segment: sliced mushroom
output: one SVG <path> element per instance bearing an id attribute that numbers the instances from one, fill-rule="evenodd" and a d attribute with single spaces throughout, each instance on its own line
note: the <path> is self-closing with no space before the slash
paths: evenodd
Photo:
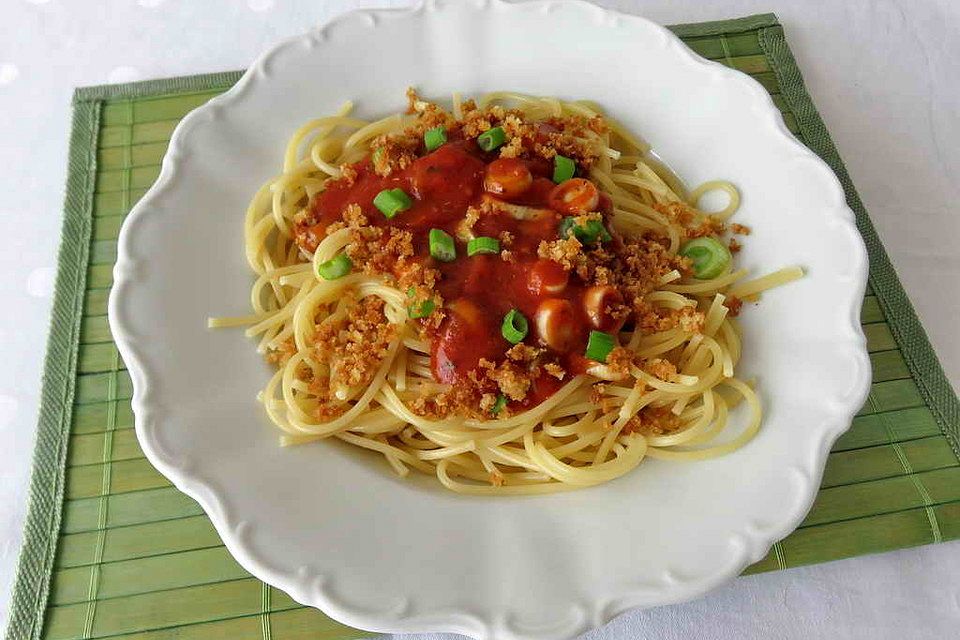
<path id="1" fill-rule="evenodd" d="M 569 280 L 569 272 L 557 263 L 550 260 L 540 259 L 535 262 L 531 268 L 528 278 L 528 287 L 535 295 L 547 295 L 560 293 L 567 287 Z"/>
<path id="2" fill-rule="evenodd" d="M 611 313 L 611 309 L 623 303 L 623 298 L 619 291 L 610 285 L 598 285 L 587 288 L 583 300 L 584 309 L 591 324 L 595 329 L 610 333 L 617 331 L 624 325 L 625 317 L 616 317 Z"/>
<path id="3" fill-rule="evenodd" d="M 550 209 L 513 204 L 503 201 L 488 194 L 483 194 L 483 200 L 511 216 L 517 220 L 525 221 L 539 219 L 547 216 L 551 217 L 556 214 Z"/>
<path id="4" fill-rule="evenodd" d="M 596 211 L 600 202 L 600 193 L 596 186 L 589 180 L 582 178 L 571 178 L 556 186 L 550 194 L 549 199 L 550 206 L 555 210 L 561 213 L 573 215 L 578 215 Z"/>
<path id="5" fill-rule="evenodd" d="M 531 171 L 523 161 L 516 158 L 500 158 L 487 165 L 485 172 L 484 187 L 487 192 L 510 199 L 518 197 L 527 191 L 533 183 L 533 177 Z"/>
<path id="6" fill-rule="evenodd" d="M 539 339 L 545 344 L 554 350 L 562 352 L 569 350 L 575 337 L 576 319 L 573 306 L 568 300 L 552 298 L 542 301 L 538 307 L 535 318 L 535 323 Z"/>

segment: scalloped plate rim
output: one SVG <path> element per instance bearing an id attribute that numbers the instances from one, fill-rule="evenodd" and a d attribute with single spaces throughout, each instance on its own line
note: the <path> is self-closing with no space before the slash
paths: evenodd
<path id="1" fill-rule="evenodd" d="M 321 587 L 325 576 L 307 571 L 294 575 L 276 571 L 244 546 L 244 522 L 231 526 L 228 514 L 223 513 L 215 488 L 198 470 L 189 475 L 169 463 L 153 438 L 156 420 L 151 402 L 150 367 L 139 356 L 134 335 L 127 324 L 122 304 L 123 292 L 137 281 L 137 261 L 131 249 L 131 232 L 138 220 L 154 209 L 168 189 L 176 189 L 177 157 L 188 144 L 186 132 L 207 114 L 226 107 L 255 90 L 263 64 L 276 53 L 289 46 L 306 41 L 315 43 L 316 36 L 329 26 L 360 16 L 368 16 L 374 22 L 382 15 L 421 14 L 438 9 L 443 3 L 426 0 L 411 8 L 358 9 L 339 16 L 304 33 L 284 39 L 260 54 L 234 86 L 184 117 L 173 133 L 156 182 L 131 210 L 121 229 L 108 312 L 116 344 L 133 378 L 133 407 L 137 437 L 148 460 L 180 490 L 200 503 L 232 556 L 251 574 L 287 592 L 301 604 L 315 607 L 344 624 L 374 631 L 402 633 L 452 631 L 476 637 L 554 637 L 510 628 L 510 612 L 499 612 L 485 616 L 466 611 L 431 612 L 404 618 L 402 607 L 397 616 L 385 620 L 380 612 L 362 612 L 337 602 Z M 752 83 L 764 100 L 761 109 L 774 116 L 778 134 L 793 145 L 798 155 L 816 163 L 835 199 L 841 203 L 832 212 L 843 217 L 838 221 L 855 240 L 853 246 L 858 252 L 849 310 L 853 338 L 849 355 L 857 358 L 862 374 L 848 395 L 846 410 L 825 425 L 817 459 L 805 471 L 814 479 L 821 478 L 830 447 L 846 429 L 870 390 L 870 371 L 864 334 L 859 322 L 859 304 L 867 284 L 867 253 L 854 223 L 854 214 L 846 204 L 842 186 L 828 165 L 789 133 L 769 94 L 751 77 L 699 57 L 667 29 L 640 16 L 625 14 L 595 6 L 582 0 L 535 0 L 522 4 L 554 9 L 570 6 L 589 7 L 612 19 L 636 21 L 665 34 L 667 42 L 694 62 L 725 76 L 725 80 Z M 612 601 L 587 603 L 592 613 L 584 613 L 577 628 L 564 628 L 562 635 L 575 635 L 600 625 L 629 609 L 680 602 L 696 598 L 739 574 L 745 567 L 763 557 L 775 542 L 793 531 L 811 507 L 817 493 L 813 490 L 777 524 L 761 534 L 755 534 L 726 570 L 690 583 L 677 584 L 662 598 L 627 593 Z M 471 2 L 478 9 L 516 9 L 517 5 L 498 0 Z"/>

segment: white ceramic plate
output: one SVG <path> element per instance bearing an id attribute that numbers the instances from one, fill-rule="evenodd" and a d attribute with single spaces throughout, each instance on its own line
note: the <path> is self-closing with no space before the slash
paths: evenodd
<path id="1" fill-rule="evenodd" d="M 137 435 L 150 462 L 205 509 L 233 556 L 254 575 L 351 626 L 384 632 L 453 631 L 480 638 L 570 638 L 626 610 L 691 599 L 738 574 L 798 524 L 814 499 L 828 450 L 865 399 L 871 372 L 858 317 L 866 276 L 866 255 L 839 183 L 825 164 L 790 136 L 766 92 L 749 77 L 697 57 L 667 30 L 647 21 L 576 2 L 494 2 L 432 2 L 414 11 L 357 12 L 278 45 L 259 58 L 233 89 L 187 116 L 174 133 L 157 183 L 131 213 L 121 233 L 109 314 L 114 335 L 133 378 Z M 249 197 L 279 169 L 285 142 L 299 125 L 353 98 L 364 117 L 402 110 L 408 84 L 430 97 L 504 89 L 595 100 L 650 143 L 690 185 L 721 176 L 739 185 L 745 198 L 738 219 L 755 230 L 739 260 L 757 273 L 799 263 L 809 271 L 803 280 L 771 292 L 745 314 L 745 376 L 757 376 L 766 413 L 762 433 L 746 447 L 718 460 L 685 465 L 649 460 L 629 476 L 599 487 L 546 497 L 482 499 L 445 493 L 435 482 L 397 479 L 380 460 L 330 443 L 282 449 L 255 398 L 270 372 L 239 330 L 207 331 L 207 316 L 246 313 L 251 278 L 242 252 L 242 220 Z"/>

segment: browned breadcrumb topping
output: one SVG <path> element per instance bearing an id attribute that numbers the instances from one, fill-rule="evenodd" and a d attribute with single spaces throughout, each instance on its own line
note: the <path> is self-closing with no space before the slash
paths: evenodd
<path id="1" fill-rule="evenodd" d="M 541 242 L 538 248 L 538 256 L 555 262 L 565 269 L 574 273 L 588 285 L 607 285 L 616 287 L 624 302 L 608 305 L 606 312 L 616 318 L 626 318 L 633 312 L 635 322 L 645 334 L 668 330 L 678 326 L 691 333 L 702 332 L 704 314 L 693 308 L 672 309 L 651 304 L 644 299 L 647 294 L 657 289 L 665 276 L 675 270 L 687 276 L 691 271 L 690 260 L 679 256 L 671 256 L 668 251 L 669 241 L 665 238 L 649 235 L 627 238 L 615 236 L 610 246 L 584 245 L 572 235 L 567 238 Z M 582 218 L 596 218 L 597 213 Z M 678 207 L 675 211 L 684 211 Z"/>
<path id="2" fill-rule="evenodd" d="M 309 385 L 309 391 L 316 399 L 317 405 L 313 411 L 313 417 L 321 421 L 327 421 L 335 418 L 341 415 L 347 411 L 349 407 L 348 403 L 336 399 L 331 393 L 331 383 L 329 377 L 323 376 L 310 380 Z"/>
<path id="3" fill-rule="evenodd" d="M 591 386 L 590 393 L 588 397 L 591 403 L 600 408 L 602 414 L 608 413 L 611 409 L 611 401 L 610 396 L 606 395 L 606 391 L 607 385 L 603 383 L 596 383 Z M 609 428 L 609 423 L 606 427 Z"/>
<path id="4" fill-rule="evenodd" d="M 411 304 L 421 304 L 429 299 L 434 303 L 435 311 L 424 318 L 418 319 L 422 331 L 428 332 L 437 328 L 444 318 L 442 297 L 434 290 L 440 275 L 436 269 L 425 266 L 424 261 L 414 255 L 413 237 L 410 232 L 391 227 L 385 228 L 370 226 L 366 217 L 358 205 L 350 204 L 341 212 L 341 220 L 329 225 L 326 231 L 328 235 L 347 227 L 350 231 L 350 240 L 345 249 L 353 264 L 354 269 L 373 275 L 385 275 L 407 293 Z M 421 337 L 427 337 L 425 332 Z"/>
<path id="5" fill-rule="evenodd" d="M 449 134 L 454 133 L 466 139 L 474 139 L 492 127 L 503 127 L 507 140 L 499 149 L 500 157 L 540 157 L 549 160 L 559 153 L 575 160 L 585 169 L 589 169 L 600 155 L 598 137 L 608 130 L 602 117 L 565 116 L 534 123 L 526 122 L 521 111 L 494 104 L 480 109 L 472 99 L 461 103 L 462 117 L 459 121 L 435 104 L 422 100 L 414 89 L 410 87 L 407 91 L 408 114 L 416 114 L 416 121 L 401 132 L 379 136 L 370 143 L 375 171 L 380 175 L 388 175 L 393 171 L 410 165 L 422 143 L 423 132 L 442 125 Z"/>
<path id="6" fill-rule="evenodd" d="M 608 210 L 578 215 L 573 222 L 580 227 L 599 219 L 613 236 L 609 242 L 584 244 L 574 236 L 540 242 L 537 257 L 555 262 L 587 286 L 614 286 L 622 301 L 608 302 L 603 311 L 609 317 L 626 320 L 646 334 L 678 328 L 689 334 L 702 333 L 706 315 L 694 306 L 671 309 L 646 301 L 647 294 L 659 289 L 665 276 L 674 270 L 687 277 L 692 273 L 690 259 L 669 255 L 670 239 L 652 232 L 626 238 L 615 231 Z M 538 122 L 525 122 L 522 112 L 496 104 L 481 108 L 473 101 L 462 102 L 460 121 L 434 104 L 422 100 L 412 88 L 407 93 L 413 123 L 400 132 L 382 135 L 372 139 L 370 161 L 380 177 L 408 167 L 424 152 L 423 133 L 441 126 L 453 140 L 473 139 L 493 127 L 503 127 L 507 141 L 499 148 L 499 157 L 542 158 L 550 161 L 557 153 L 573 159 L 583 172 L 599 159 L 599 137 L 608 131 L 604 119 L 569 116 Z M 382 275 L 406 294 L 409 308 L 431 301 L 436 310 L 418 321 L 421 339 L 432 340 L 444 319 L 443 300 L 437 290 L 440 271 L 427 265 L 433 263 L 415 254 L 412 233 L 397 228 L 372 226 L 357 204 L 346 205 L 339 219 L 322 230 L 309 206 L 294 217 L 295 241 L 306 251 L 313 251 L 326 234 L 349 228 L 351 238 L 345 249 L 357 272 Z M 339 388 L 370 383 L 398 329 L 387 322 L 382 299 L 370 297 L 351 303 L 348 313 L 318 324 L 313 348 L 317 361 L 330 366 L 330 376 L 316 376 L 308 366 L 297 376 L 308 383 L 318 402 L 317 417 L 328 418 L 342 414 L 350 404 L 338 400 L 334 392 Z M 434 420 L 456 415 L 488 420 L 500 394 L 510 401 L 498 418 L 508 415 L 533 397 L 531 390 L 542 375 L 564 380 L 568 371 L 545 350 L 521 343 L 504 352 L 502 361 L 480 360 L 478 368 L 468 373 L 468 380 L 434 395 L 401 394 L 414 413 Z M 682 202 L 652 204 L 657 211 L 681 227 L 681 239 L 720 235 L 729 230 L 724 221 Z M 677 367 L 666 358 L 642 359 L 623 347 L 616 347 L 604 363 L 614 374 L 627 376 L 634 365 L 663 381 L 677 375 Z M 628 423 L 623 433 L 668 433 L 681 423 L 667 408 L 646 407 Z M 454 232 L 463 243 L 474 236 L 474 228 L 484 215 L 504 215 L 496 199 L 485 197 L 478 205 L 469 207 Z M 270 351 L 267 359 L 282 366 L 297 350 L 291 340 Z M 513 233 L 499 232 L 502 261 L 516 261 Z M 607 413 L 612 402 L 603 384 L 595 384 L 589 397 Z M 340 180 L 350 186 L 358 179 L 358 165 L 343 165 Z M 731 317 L 738 315 L 743 302 L 732 296 L 725 301 Z M 731 223 L 729 233 L 747 236 L 749 227 Z M 740 251 L 740 241 L 729 238 L 730 252 Z"/>
<path id="7" fill-rule="evenodd" d="M 702 219 L 698 225 L 690 227 L 683 227 L 683 237 L 691 239 L 699 237 L 712 236 L 717 236 L 721 234 L 725 231 L 725 223 L 715 216 L 707 215 Z"/>
<path id="8" fill-rule="evenodd" d="M 355 183 L 358 176 L 358 170 L 353 164 L 344 164 L 339 167 L 342 179 L 349 185 L 353 185 Z"/>
<path id="9" fill-rule="evenodd" d="M 375 172 L 381 176 L 389 176 L 393 171 L 407 169 L 416 159 L 416 152 L 420 144 L 420 138 L 412 134 L 398 133 L 380 135 L 373 139 L 370 147 L 372 151 L 371 159 Z"/>
<path id="10" fill-rule="evenodd" d="M 533 347 L 522 343 L 518 343 L 509 349 L 505 354 L 508 359 L 516 362 L 525 363 L 533 362 L 539 356 L 544 352 L 544 349 Z"/>
<path id="11" fill-rule="evenodd" d="M 533 381 L 530 370 L 522 368 L 510 360 L 497 364 L 485 359 L 480 359 L 479 364 L 480 369 L 484 371 L 486 377 L 496 383 L 501 393 L 515 401 L 523 401 Z"/>
<path id="12" fill-rule="evenodd" d="M 736 317 L 740 314 L 743 304 L 743 300 L 735 296 L 730 296 L 725 299 L 724 304 L 728 309 L 727 317 Z"/>
<path id="13" fill-rule="evenodd" d="M 465 217 L 458 223 L 456 231 L 458 238 L 464 241 L 468 240 L 474 237 L 473 228 L 481 215 L 481 209 L 475 206 L 471 206 L 466 209 Z"/>
<path id="14" fill-rule="evenodd" d="M 481 397 L 479 405 L 481 411 L 486 412 L 490 412 L 496 403 L 497 395 L 492 393 L 483 393 Z"/>
<path id="15" fill-rule="evenodd" d="M 662 358 L 654 358 L 643 361 L 642 366 L 645 371 L 656 378 L 665 381 L 670 381 L 677 373 L 676 365 L 670 361 Z"/>
<path id="16" fill-rule="evenodd" d="M 433 419 L 441 419 L 456 414 L 481 419 L 494 417 L 490 413 L 497 400 L 498 394 L 502 394 L 512 402 L 524 402 L 533 384 L 544 372 L 562 380 L 566 372 L 555 362 L 540 363 L 545 350 L 520 343 L 507 350 L 505 361 L 495 362 L 485 359 L 480 359 L 478 369 L 468 373 L 468 380 L 432 397 L 418 397 L 411 402 L 411 409 L 419 415 Z M 511 408 L 509 404 L 495 417 L 501 418 L 509 415 Z"/>
<path id="17" fill-rule="evenodd" d="M 296 212 L 293 217 L 294 227 L 294 234 L 297 245 L 307 251 L 314 252 L 322 239 L 317 233 L 317 220 L 313 215 L 310 208 L 303 208 Z"/>
<path id="18" fill-rule="evenodd" d="M 640 327 L 643 333 L 647 334 L 665 331 L 678 327 L 689 333 L 702 333 L 705 322 L 705 314 L 691 306 L 675 309 L 671 309 L 655 306 L 641 299 L 635 303 L 634 311 L 636 324 Z"/>
<path id="19" fill-rule="evenodd" d="M 567 372 L 558 364 L 554 362 L 550 362 L 543 365 L 543 369 L 550 375 L 558 379 L 559 380 L 563 380 Z"/>
<path id="20" fill-rule="evenodd" d="M 366 226 L 351 229 L 350 242 L 346 247 L 346 252 L 353 262 L 354 268 L 368 274 L 391 274 L 406 268 L 408 261 L 414 254 L 412 233 L 392 227 L 386 228 Z"/>
<path id="21" fill-rule="evenodd" d="M 735 238 L 730 238 L 728 243 L 728 247 L 731 253 L 738 253 L 743 248 L 739 241 Z"/>
<path id="22" fill-rule="evenodd" d="M 606 385 L 603 383 L 596 383 L 592 385 L 588 398 L 591 403 L 595 405 L 600 405 L 606 398 Z"/>
<path id="23" fill-rule="evenodd" d="M 605 364 L 613 373 L 621 376 L 625 376 L 629 374 L 631 366 L 633 363 L 635 354 L 624 347 L 616 347 L 609 353 Z"/>
<path id="24" fill-rule="evenodd" d="M 542 241 L 538 247 L 538 257 L 545 259 L 550 260 L 558 264 L 568 271 L 572 271 L 581 265 L 585 263 L 585 257 L 582 250 L 583 246 L 575 236 L 571 235 L 564 239 L 559 239 L 551 241 Z"/>
<path id="25" fill-rule="evenodd" d="M 297 351 L 294 340 L 292 337 L 283 341 L 276 347 L 269 350 L 265 356 L 267 361 L 280 367 L 284 366 Z"/>
<path id="26" fill-rule="evenodd" d="M 627 423 L 622 431 L 623 434 L 638 433 L 644 435 L 664 435 L 678 431 L 681 427 L 681 419 L 666 407 L 648 407 L 643 408 L 633 417 Z"/>
<path id="27" fill-rule="evenodd" d="M 448 390 L 428 396 L 420 395 L 411 399 L 408 403 L 410 410 L 419 416 L 434 420 L 443 419 L 452 415 L 458 415 L 470 418 L 486 419 L 491 417 L 489 410 L 480 408 L 483 398 L 488 395 L 493 397 L 496 402 L 495 384 L 488 381 L 485 392 L 480 393 L 477 388 L 480 384 L 462 385 L 455 385 Z"/>
<path id="28" fill-rule="evenodd" d="M 346 314 L 330 316 L 318 325 L 313 337 L 312 350 L 316 360 L 331 367 L 331 383 L 351 387 L 369 384 L 387 353 L 390 342 L 397 336 L 398 327 L 388 321 L 384 312 L 385 302 L 376 296 L 367 296 L 356 302 L 347 301 L 349 306 Z"/>
<path id="29" fill-rule="evenodd" d="M 726 230 L 726 224 L 716 216 L 701 213 L 686 203 L 680 202 L 673 202 L 669 203 L 657 203 L 653 205 L 654 209 L 668 218 L 682 225 L 681 233 L 683 238 L 687 239 L 720 234 Z"/>

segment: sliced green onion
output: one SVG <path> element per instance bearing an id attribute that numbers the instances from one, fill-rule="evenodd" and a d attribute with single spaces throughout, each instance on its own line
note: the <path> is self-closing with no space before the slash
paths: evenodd
<path id="1" fill-rule="evenodd" d="M 611 351 L 615 348 L 616 342 L 614 336 L 607 333 L 596 331 L 591 331 L 589 336 L 585 354 L 587 358 L 603 363 L 605 363 Z"/>
<path id="2" fill-rule="evenodd" d="M 500 413 L 507 404 L 507 400 L 506 396 L 502 394 L 498 394 L 497 398 L 494 404 L 490 410 L 491 414 L 496 415 Z"/>
<path id="3" fill-rule="evenodd" d="M 528 332 L 528 322 L 524 315 L 516 309 L 511 309 L 504 317 L 501 328 L 502 335 L 506 340 L 512 344 L 516 344 L 522 341 L 526 336 Z"/>
<path id="4" fill-rule="evenodd" d="M 683 245 L 679 251 L 680 255 L 689 258 L 692 262 L 695 277 L 699 279 L 710 279 L 722 274 L 732 261 L 732 257 L 728 247 L 713 237 L 699 237 L 691 240 Z"/>
<path id="5" fill-rule="evenodd" d="M 432 151 L 438 148 L 448 141 L 445 128 L 442 125 L 428 130 L 424 134 L 424 142 L 427 150 Z"/>
<path id="6" fill-rule="evenodd" d="M 576 167 L 575 162 L 569 158 L 558 154 L 554 156 L 553 182 L 559 184 L 573 177 L 575 173 Z"/>
<path id="7" fill-rule="evenodd" d="M 374 199 L 373 203 L 383 214 L 388 219 L 410 208 L 413 204 L 411 198 L 400 188 L 381 190 Z"/>
<path id="8" fill-rule="evenodd" d="M 611 236 L 600 220 L 594 219 L 588 220 L 585 225 L 578 225 L 574 217 L 567 216 L 563 218 L 560 224 L 559 231 L 560 238 L 565 238 L 569 237 L 571 233 L 583 244 L 588 244 L 596 242 L 606 242 L 612 240 Z"/>
<path id="9" fill-rule="evenodd" d="M 333 280 L 344 276 L 350 272 L 352 268 L 352 261 L 344 252 L 329 260 L 318 265 L 317 272 L 319 276 L 327 280 Z"/>
<path id="10" fill-rule="evenodd" d="M 496 238 L 480 236 L 469 240 L 467 247 L 468 256 L 472 256 L 478 254 L 496 254 L 500 252 L 500 243 Z"/>
<path id="11" fill-rule="evenodd" d="M 429 233 L 429 247 L 430 255 L 436 259 L 443 262 L 452 262 L 456 257 L 456 250 L 454 241 L 451 235 L 440 229 L 431 229 Z"/>
<path id="12" fill-rule="evenodd" d="M 481 134 L 477 139 L 477 143 L 483 151 L 491 151 L 501 146 L 506 140 L 506 134 L 502 127 L 494 127 Z"/>
<path id="13" fill-rule="evenodd" d="M 429 316 L 435 310 L 436 306 L 435 301 L 428 299 L 421 302 L 412 304 L 407 307 L 409 317 L 415 319 L 424 318 Z M 414 298 L 416 294 L 416 290 L 415 287 L 410 287 L 407 292 L 408 298 Z"/>

